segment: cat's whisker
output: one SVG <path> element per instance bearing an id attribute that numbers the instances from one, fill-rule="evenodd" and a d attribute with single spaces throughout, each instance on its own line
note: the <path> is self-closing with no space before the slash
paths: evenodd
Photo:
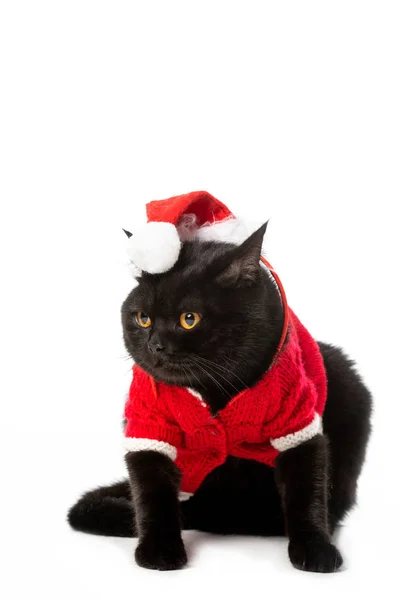
<path id="1" fill-rule="evenodd" d="M 190 377 L 184 366 L 185 365 L 180 365 L 181 371 L 182 369 L 188 381 L 190 386 L 192 386 L 192 382 Z"/>
<path id="2" fill-rule="evenodd" d="M 200 385 L 201 386 L 205 388 L 205 386 L 196 375 L 190 367 L 188 364 L 187 366 L 190 371 L 190 372 L 195 378 L 199 383 Z"/>
<path id="3" fill-rule="evenodd" d="M 197 355 L 194 355 L 196 359 L 203 362 L 203 364 L 206 364 L 212 368 L 216 373 L 215 369 L 223 370 L 224 371 L 230 374 L 236 378 L 240 383 L 244 385 L 245 388 L 248 388 L 248 385 L 233 371 L 214 362 L 204 358 Z M 227 381 L 234 387 L 221 373 L 220 376 Z"/>
<path id="4" fill-rule="evenodd" d="M 197 363 L 197 366 L 218 386 L 224 393 L 230 397 L 231 397 L 231 395 L 217 379 L 199 363 Z"/>
<path id="5" fill-rule="evenodd" d="M 220 364 L 205 358 L 201 357 L 197 357 L 206 363 L 223 370 L 229 373 L 238 378 L 239 378 L 237 374 L 231 369 L 228 368 Z M 239 365 L 240 363 L 236 361 L 232 361 L 234 364 Z M 247 388 L 247 386 L 243 380 L 239 380 L 244 384 Z M 221 357 L 224 358 L 226 357 Z"/>
<path id="6" fill-rule="evenodd" d="M 229 384 L 235 391 L 239 393 L 241 391 L 219 371 L 209 364 L 210 365 L 207 365 L 217 376 L 221 378 Z"/>

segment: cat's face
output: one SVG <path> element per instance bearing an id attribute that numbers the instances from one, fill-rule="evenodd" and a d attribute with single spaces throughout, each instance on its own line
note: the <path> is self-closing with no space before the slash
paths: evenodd
<path id="1" fill-rule="evenodd" d="M 273 324 L 268 323 L 268 287 L 259 262 L 262 240 L 265 230 L 264 226 L 239 247 L 221 243 L 187 242 L 183 244 L 178 262 L 169 272 L 159 275 L 143 274 L 137 287 L 129 294 L 122 307 L 122 319 L 125 344 L 134 361 L 157 380 L 172 384 L 197 387 L 217 381 L 234 396 L 234 389 L 243 389 L 244 385 L 239 385 L 239 379 L 246 383 L 246 368 L 264 351 Z"/>

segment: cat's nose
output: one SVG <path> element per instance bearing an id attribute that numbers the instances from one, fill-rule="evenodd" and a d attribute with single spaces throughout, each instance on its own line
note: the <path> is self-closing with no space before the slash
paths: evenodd
<path id="1" fill-rule="evenodd" d="M 161 342 L 157 341 L 158 342 L 149 342 L 149 347 L 150 351 L 154 354 L 163 352 L 164 350 L 165 352 L 165 347 Z"/>

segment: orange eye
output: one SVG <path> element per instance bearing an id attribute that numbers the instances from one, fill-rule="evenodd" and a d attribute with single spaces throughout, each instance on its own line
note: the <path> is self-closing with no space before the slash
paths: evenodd
<path id="1" fill-rule="evenodd" d="M 199 322 L 201 318 L 199 314 L 198 313 L 190 312 L 186 312 L 181 315 L 180 319 L 180 323 L 183 328 L 189 330 L 194 328 Z"/>
<path id="2" fill-rule="evenodd" d="M 144 328 L 148 328 L 151 324 L 151 320 L 149 316 L 145 313 L 143 312 L 139 312 L 137 313 L 136 314 L 136 320 L 139 325 Z"/>

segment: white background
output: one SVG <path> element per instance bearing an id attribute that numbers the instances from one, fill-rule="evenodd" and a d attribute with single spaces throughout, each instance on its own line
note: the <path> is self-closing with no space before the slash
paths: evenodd
<path id="1" fill-rule="evenodd" d="M 28 1 L 9 0 L 0 4 L 0 123 L 1 397 L 1 497 L 2 597 L 9 598 L 143 598 L 214 597 L 218 591 L 229 598 L 285 596 L 338 598 L 389 588 L 388 597 L 395 597 L 398 586 L 399 541 L 398 496 L 398 425 L 400 419 L 398 377 L 398 207 L 400 151 L 400 8 L 397 1 L 236 2 Z M 129 227 L 146 201 L 204 188 L 228 204 L 234 212 L 262 220 L 271 217 L 268 239 L 269 256 L 284 282 L 291 306 L 317 338 L 341 344 L 355 359 L 375 398 L 374 433 L 360 487 L 359 508 L 351 514 L 337 541 L 345 557 L 346 571 L 331 576 L 295 572 L 287 560 L 285 540 L 225 538 L 192 532 L 185 534 L 191 565 L 182 572 L 157 573 L 140 569 L 133 563 L 133 541 L 97 538 L 71 532 L 64 519 L 68 507 L 87 488 L 114 480 L 123 474 L 120 420 L 130 367 L 121 340 L 119 309 L 131 283 L 124 266 L 124 241 L 121 227 Z"/>

